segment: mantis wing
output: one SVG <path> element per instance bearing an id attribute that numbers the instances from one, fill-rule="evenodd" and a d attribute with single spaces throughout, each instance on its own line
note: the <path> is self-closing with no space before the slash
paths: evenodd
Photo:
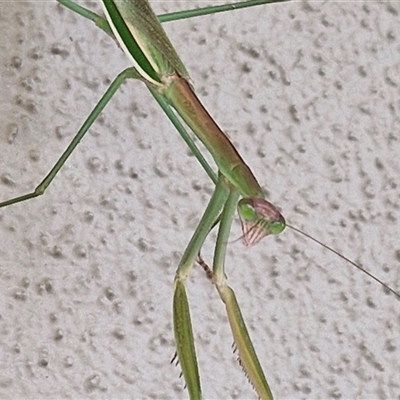
<path id="1" fill-rule="evenodd" d="M 112 0 L 103 0 L 103 4 L 107 18 L 118 41 L 126 53 L 133 61 L 138 68 L 144 79 L 154 83 L 161 82 L 163 78 L 176 73 L 181 76 L 189 79 L 188 73 L 165 32 L 147 1 L 129 0 L 120 0 L 116 2 Z M 152 70 L 149 69 L 149 64 Z"/>

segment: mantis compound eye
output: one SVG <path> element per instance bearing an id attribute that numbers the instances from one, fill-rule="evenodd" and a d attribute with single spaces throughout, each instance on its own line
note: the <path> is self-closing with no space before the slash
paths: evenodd
<path id="1" fill-rule="evenodd" d="M 251 197 L 241 199 L 238 204 L 238 211 L 241 221 L 243 236 L 243 241 L 246 246 L 250 246 L 257 243 L 266 236 L 270 234 L 276 235 L 282 232 L 286 226 L 285 220 L 276 207 L 264 199 L 260 198 L 249 198 Z"/>

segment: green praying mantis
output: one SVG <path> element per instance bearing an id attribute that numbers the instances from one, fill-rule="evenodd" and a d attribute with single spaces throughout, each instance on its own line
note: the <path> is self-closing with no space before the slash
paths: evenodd
<path id="1" fill-rule="evenodd" d="M 222 242 L 222 246 L 221 244 L 219 245 L 223 247 L 224 244 L 226 244 L 226 240 L 223 240 Z M 179 303 L 183 303 L 182 302 L 181 298 L 179 302 Z M 183 301 L 184 304 L 186 302 L 184 301 Z M 179 290 L 183 289 L 179 286 L 181 288 Z M 196 393 L 196 390 L 195 391 Z"/>

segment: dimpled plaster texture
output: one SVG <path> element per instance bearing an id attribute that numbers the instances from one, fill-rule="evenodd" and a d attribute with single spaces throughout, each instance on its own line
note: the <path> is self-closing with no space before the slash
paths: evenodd
<path id="1" fill-rule="evenodd" d="M 0 399 L 187 399 L 179 367 L 169 363 L 175 352 L 171 311 L 174 274 L 181 255 L 213 191 L 213 185 L 140 81 L 127 81 L 67 162 L 44 196 L 0 210 Z M 263 186 L 268 199 L 279 207 L 289 223 L 300 228 L 358 262 L 395 289 L 400 290 L 399 199 L 400 143 L 400 3 L 391 1 L 306 1 L 271 5 L 165 24 L 167 31 L 190 72 L 198 95 L 232 140 Z M 234 288 L 267 379 L 277 399 L 400 399 L 400 302 L 365 275 L 336 256 L 289 229 L 247 250 L 241 243 L 239 222 L 234 220 L 226 265 L 229 282 Z M 33 189 L 49 170 L 114 77 L 130 63 L 114 42 L 91 23 L 52 1 L 14 1 L 1 3 L 0 22 L 0 191 L 1 201 Z M 253 399 L 258 398 L 237 363 L 224 307 L 211 283 L 197 265 L 187 283 L 204 399 Z M 153 1 L 157 13 L 207 5 L 200 1 Z M 213 231 L 202 253 L 208 264 L 212 262 Z M 85 4 L 100 13 L 99 3 Z"/>

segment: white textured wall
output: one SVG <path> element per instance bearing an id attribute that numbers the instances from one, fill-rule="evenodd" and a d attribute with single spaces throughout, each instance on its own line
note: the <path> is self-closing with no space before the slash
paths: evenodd
<path id="1" fill-rule="evenodd" d="M 210 182 L 140 82 L 129 82 L 111 103 L 43 197 L 0 210 L 0 399 L 58 399 L 187 398 L 178 369 L 168 363 L 175 352 L 170 315 L 174 270 L 213 189 Z M 399 199 L 400 59 L 399 2 L 351 1 L 347 2 L 299 2 L 269 6 L 167 24 L 167 29 L 188 67 L 200 97 L 236 145 L 268 193 L 268 198 L 282 209 L 288 222 L 298 226 L 357 261 L 400 291 Z M 277 399 L 400 399 L 400 303 L 367 277 L 309 241 L 288 230 L 279 237 L 266 239 L 254 248 L 245 249 L 240 242 L 231 243 L 227 263 L 228 280 L 235 289 L 262 365 Z M 0 196 L 2 200 L 33 188 L 48 171 L 113 77 L 129 63 L 113 42 L 91 24 L 51 1 L 2 2 L 0 17 Z M 230 351 L 232 341 L 222 303 L 198 266 L 188 285 L 204 394 L 206 399 L 257 398 Z M 158 12 L 186 8 L 206 2 L 153 1 Z M 236 221 L 231 240 L 241 235 Z M 210 263 L 211 240 L 204 255 Z"/>

